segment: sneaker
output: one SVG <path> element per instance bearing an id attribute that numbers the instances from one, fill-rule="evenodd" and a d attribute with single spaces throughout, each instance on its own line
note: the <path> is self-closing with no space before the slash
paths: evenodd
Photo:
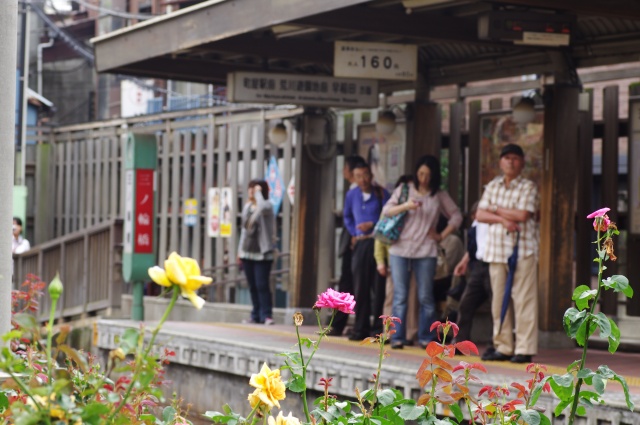
<path id="1" fill-rule="evenodd" d="M 243 319 L 242 322 L 244 324 L 258 324 L 259 322 L 253 319 Z"/>
<path id="2" fill-rule="evenodd" d="M 274 325 L 275 322 L 274 321 L 272 318 L 266 318 L 264 322 L 264 325 L 270 326 L 268 325 Z"/>
<path id="3" fill-rule="evenodd" d="M 516 354 L 510 358 L 510 362 L 515 363 L 531 363 L 532 361 L 532 356 L 530 355 Z"/>

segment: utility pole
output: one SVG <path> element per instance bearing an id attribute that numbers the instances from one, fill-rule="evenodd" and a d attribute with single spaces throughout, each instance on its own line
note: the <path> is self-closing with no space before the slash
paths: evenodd
<path id="1" fill-rule="evenodd" d="M 17 23 L 18 7 L 18 1 L 5 1 L 0 9 L 0 93 L 4 94 L 0 98 L 0 158 L 3 158 L 3 165 L 0 169 L 0 200 L 0 228 L 3 235 L 8 235 L 11 228 L 13 212 L 13 193 L 15 130 L 16 86 Z M 7 241 L 6 249 L 0 249 L 0 336 L 11 330 L 11 300 L 12 278 L 12 254 Z M 0 345 L 4 344 L 0 338 Z"/>

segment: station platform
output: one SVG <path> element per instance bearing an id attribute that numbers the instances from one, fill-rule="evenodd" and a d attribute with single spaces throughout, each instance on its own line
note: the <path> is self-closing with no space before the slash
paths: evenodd
<path id="1" fill-rule="evenodd" d="M 175 351 L 177 356 L 171 362 L 184 366 L 196 368 L 202 373 L 206 370 L 241 376 L 241 388 L 249 383 L 246 378 L 258 372 L 263 362 L 267 362 L 271 367 L 283 365 L 283 357 L 277 354 L 287 351 L 297 350 L 294 326 L 276 324 L 272 326 L 234 323 L 204 323 L 171 321 L 166 322 L 156 341 Z M 309 370 L 307 386 L 319 390 L 318 383 L 321 377 L 333 377 L 333 393 L 353 398 L 355 386 L 362 390 L 368 388 L 371 375 L 375 372 L 378 360 L 378 345 L 363 345 L 356 341 L 350 341 L 345 337 L 327 337 L 322 342 Z M 584 424 L 598 424 L 603 423 L 640 425 L 640 353 L 617 353 L 612 355 L 606 351 L 592 349 L 587 358 L 587 366 L 593 370 L 603 363 L 627 380 L 637 412 L 630 412 L 626 406 L 621 386 L 614 382 L 608 383 L 605 395 L 606 405 L 595 407 Z M 417 399 L 422 392 L 415 378 L 416 372 L 425 356 L 423 348 L 406 346 L 401 350 L 393 350 L 387 345 L 388 357 L 384 360 L 381 376 L 382 385 L 394 387 L 404 392 L 405 396 Z M 481 362 L 487 369 L 488 373 L 477 373 L 484 385 L 509 385 L 513 382 L 523 382 L 531 377 L 525 370 L 527 364 L 514 364 L 510 362 L 482 362 L 478 356 L 456 356 L 452 361 Z M 581 349 L 542 349 L 533 361 L 545 365 L 549 374 L 565 374 L 567 365 L 581 358 Z M 99 320 L 98 325 L 98 347 L 104 350 L 115 348 L 117 338 L 127 327 L 138 327 L 140 323 L 123 320 Z M 554 397 L 544 395 L 538 405 L 551 412 L 557 403 Z M 316 340 L 316 326 L 302 326 L 302 335 Z M 152 329 L 155 323 L 149 321 L 145 326 L 147 330 Z M 480 354 L 486 348 L 479 345 Z M 187 400 L 191 400 L 189 395 L 182 395 Z M 189 392 L 189 385 L 184 389 Z M 198 393 L 191 394 L 197 398 Z"/>

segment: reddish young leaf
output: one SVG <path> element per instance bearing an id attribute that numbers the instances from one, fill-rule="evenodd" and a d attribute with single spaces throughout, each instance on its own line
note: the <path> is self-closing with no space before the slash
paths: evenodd
<path id="1" fill-rule="evenodd" d="M 429 394 L 424 394 L 420 396 L 417 402 L 418 405 L 420 406 L 427 405 L 429 402 L 431 398 L 431 395 Z"/>
<path id="2" fill-rule="evenodd" d="M 416 378 L 420 378 L 419 377 L 432 363 L 431 359 L 429 358 L 425 359 L 424 359 L 421 365 L 416 374 Z"/>
<path id="3" fill-rule="evenodd" d="M 449 363 L 442 359 L 438 357 L 433 357 L 432 360 L 433 364 L 437 365 L 447 370 L 451 370 L 454 368 Z"/>
<path id="4" fill-rule="evenodd" d="M 445 370 L 441 368 L 437 368 L 434 370 L 434 374 L 439 377 L 442 381 L 447 382 L 451 382 L 452 380 L 452 376 Z"/>
<path id="5" fill-rule="evenodd" d="M 427 345 L 426 350 L 426 352 L 429 356 L 434 357 L 444 352 L 444 347 L 440 344 L 434 341 L 432 341 Z"/>
<path id="6" fill-rule="evenodd" d="M 442 325 L 443 324 L 439 321 L 434 321 L 436 322 L 433 322 L 430 328 L 430 331 L 432 331 Z"/>
<path id="7" fill-rule="evenodd" d="M 456 349 L 457 349 L 465 355 L 470 355 L 474 354 L 478 356 L 479 352 L 476 345 L 470 341 L 462 341 L 455 344 Z"/>
<path id="8" fill-rule="evenodd" d="M 486 368 L 483 364 L 479 363 L 474 363 L 470 365 L 470 369 L 475 369 L 488 373 Z"/>
<path id="9" fill-rule="evenodd" d="M 528 391 L 522 384 L 515 382 L 511 384 L 511 386 L 519 390 L 517 397 L 523 397 Z"/>
<path id="10" fill-rule="evenodd" d="M 417 377 L 420 386 L 423 387 L 427 385 L 431 380 L 433 376 L 433 373 L 429 370 L 425 370 L 421 375 Z"/>

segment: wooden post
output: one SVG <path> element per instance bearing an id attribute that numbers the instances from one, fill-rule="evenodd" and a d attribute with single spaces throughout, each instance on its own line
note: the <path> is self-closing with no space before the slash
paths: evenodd
<path id="1" fill-rule="evenodd" d="M 441 112 L 440 105 L 436 103 L 420 101 L 416 98 L 416 102 L 411 105 L 411 117 L 407 127 L 407 139 L 405 155 L 405 173 L 413 173 L 415 164 L 418 158 L 429 153 L 439 159 L 441 148 Z"/>
<path id="2" fill-rule="evenodd" d="M 448 190 L 450 195 L 459 207 L 463 205 L 463 196 L 464 188 L 461 192 L 460 180 L 461 182 L 462 156 L 462 142 L 461 133 L 464 122 L 464 103 L 460 101 L 450 104 L 449 150 L 448 154 L 449 163 Z"/>
<path id="3" fill-rule="evenodd" d="M 577 162 L 576 153 L 578 145 L 578 98 L 579 90 L 576 86 L 556 84 L 545 88 L 544 148 L 544 167 L 542 187 L 540 191 L 541 203 L 541 212 L 539 270 L 540 346 L 556 347 L 572 343 L 566 337 L 563 328 L 563 312 L 570 306 L 573 289 L 574 214 L 574 206 Z"/>
<path id="4" fill-rule="evenodd" d="M 627 277 L 633 286 L 640 282 L 640 262 L 635 260 L 637 253 L 640 252 L 640 235 L 629 232 L 627 238 Z M 638 153 L 634 150 L 638 145 L 634 143 L 637 138 L 631 131 L 639 131 L 640 128 L 634 128 L 631 124 L 633 117 L 631 113 L 632 109 L 630 106 L 629 111 L 629 137 L 628 162 L 629 166 L 628 170 L 629 194 L 631 194 L 631 190 L 634 186 L 631 182 L 632 176 L 632 167 L 638 167 L 640 164 L 634 164 L 633 159 Z M 636 293 L 634 297 L 626 300 L 626 314 L 630 316 L 640 316 L 640 295 Z M 629 87 L 629 96 L 640 96 L 640 85 L 634 84 Z M 632 212 L 631 198 L 629 198 L 628 211 L 628 229 L 631 229 L 630 216 Z"/>
<path id="5" fill-rule="evenodd" d="M 473 204 L 480 199 L 480 195 L 482 191 L 480 175 L 480 153 L 481 141 L 479 113 L 482 107 L 481 101 L 477 100 L 469 103 L 469 125 L 468 129 L 469 139 L 469 155 L 467 181 L 467 196 L 468 206 L 467 211 Z"/>
<path id="6" fill-rule="evenodd" d="M 619 122 L 619 87 L 617 85 L 605 87 L 603 95 L 603 108 L 604 136 L 602 142 L 602 171 L 601 188 L 602 198 L 601 207 L 610 207 L 608 215 L 612 221 L 618 222 L 618 213 L 617 209 L 618 197 L 618 164 Z M 617 316 L 617 294 L 612 291 L 604 291 L 601 300 L 601 309 L 605 314 Z M 617 263 L 608 261 L 605 276 L 610 276 L 617 273 Z"/>
<path id="7" fill-rule="evenodd" d="M 580 94 L 579 131 L 577 182 L 576 241 L 576 285 L 591 285 L 592 268 L 593 262 L 592 249 L 593 233 L 589 224 L 585 217 L 592 212 L 593 164 L 593 140 L 594 136 L 593 121 L 593 99 L 592 92 Z"/>
<path id="8" fill-rule="evenodd" d="M 332 274 L 329 267 L 333 254 L 334 226 L 334 191 L 336 175 L 335 168 L 335 154 L 330 158 L 319 158 L 319 153 L 315 150 L 317 146 L 309 145 L 312 137 L 319 137 L 310 130 L 314 128 L 324 128 L 324 116 L 305 115 L 303 120 L 302 137 L 296 141 L 296 165 L 295 176 L 296 186 L 294 207 L 294 225 L 292 234 L 291 257 L 291 278 L 289 307 L 312 307 L 316 301 L 317 293 L 327 288 Z M 322 126 L 313 122 L 322 119 Z"/>

